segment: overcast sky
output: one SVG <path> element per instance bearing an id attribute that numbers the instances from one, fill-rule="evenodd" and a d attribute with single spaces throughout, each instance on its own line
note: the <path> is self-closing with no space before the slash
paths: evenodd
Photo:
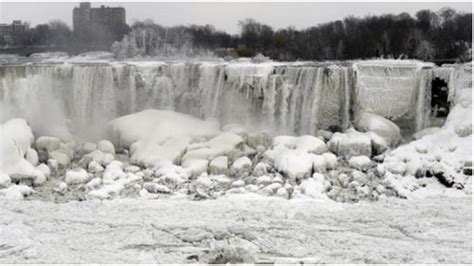
<path id="1" fill-rule="evenodd" d="M 152 19 L 156 23 L 168 26 L 174 25 L 201 24 L 212 24 L 217 28 L 234 34 L 238 32 L 238 21 L 247 18 L 254 18 L 258 21 L 269 25 L 276 29 L 292 25 L 299 29 L 338 19 L 342 19 L 350 14 L 359 17 L 367 15 L 378 15 L 386 13 L 396 13 L 407 12 L 413 15 L 420 9 L 429 9 L 436 11 L 443 7 L 448 6 L 463 12 L 471 12 L 471 2 L 456 3 L 452 2 L 436 2 L 402 3 L 378 2 L 358 3 L 354 2 L 336 3 L 325 2 L 305 3 L 271 3 L 267 2 L 257 3 L 201 3 L 197 2 L 189 3 L 156 2 L 152 3 L 122 2 L 118 3 L 110 2 L 105 3 L 93 2 L 91 7 L 98 7 L 102 4 L 108 6 L 121 6 L 126 8 L 127 22 L 130 24 L 137 20 Z M 13 20 L 18 19 L 30 22 L 32 26 L 55 19 L 60 19 L 72 26 L 72 9 L 79 3 L 67 2 L 38 2 L 34 3 L 20 2 L 0 2 L 0 23 L 9 23 Z"/>

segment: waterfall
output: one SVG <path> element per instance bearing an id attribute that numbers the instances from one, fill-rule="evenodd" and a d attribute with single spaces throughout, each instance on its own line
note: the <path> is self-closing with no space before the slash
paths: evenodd
<path id="1" fill-rule="evenodd" d="M 375 60 L 345 65 L 306 63 L 264 63 L 260 64 L 213 62 L 109 62 L 0 65 L 0 92 L 3 120 L 7 116 L 21 116 L 26 118 L 38 134 L 52 134 L 67 127 L 75 133 L 84 134 L 116 117 L 150 108 L 173 110 L 205 119 L 211 118 L 219 120 L 222 124 L 239 123 L 256 130 L 266 129 L 276 134 L 315 134 L 319 129 L 344 130 L 350 126 L 351 112 L 365 110 L 395 120 L 402 118 L 411 120 L 417 130 L 428 126 L 430 82 L 433 76 L 449 77 L 450 88 L 471 85 L 464 68 L 435 68 L 431 65 L 408 61 Z"/>

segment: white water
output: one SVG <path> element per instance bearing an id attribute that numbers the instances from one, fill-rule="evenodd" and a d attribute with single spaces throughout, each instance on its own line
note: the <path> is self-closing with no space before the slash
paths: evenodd
<path id="1" fill-rule="evenodd" d="M 36 134 L 63 135 L 67 125 L 76 135 L 95 136 L 106 122 L 116 117 L 150 108 L 174 110 L 203 118 L 216 118 L 222 123 L 239 123 L 256 130 L 265 129 L 275 133 L 304 134 L 313 134 L 320 129 L 346 129 L 350 124 L 352 113 L 361 110 L 370 111 L 391 119 L 407 119 L 418 130 L 428 126 L 431 76 L 449 76 L 451 87 L 457 87 L 455 83 L 463 82 L 464 74 L 449 67 L 442 71 L 429 65 L 411 61 L 364 61 L 351 66 L 267 63 L 262 64 L 234 63 L 103 62 L 6 65 L 0 67 L 0 96 L 2 100 L 2 120 L 9 116 L 21 116 L 27 118 Z"/>

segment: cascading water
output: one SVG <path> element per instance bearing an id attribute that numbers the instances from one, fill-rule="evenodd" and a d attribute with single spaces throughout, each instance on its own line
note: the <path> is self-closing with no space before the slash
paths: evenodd
<path id="1" fill-rule="evenodd" d="M 26 117 L 37 134 L 66 134 L 60 130 L 69 124 L 69 129 L 78 135 L 93 136 L 98 133 L 92 131 L 114 118 L 149 108 L 173 110 L 202 118 L 216 118 L 222 123 L 239 123 L 254 129 L 267 129 L 274 133 L 299 134 L 315 134 L 318 129 L 343 130 L 350 126 L 351 112 L 369 111 L 394 120 L 404 118 L 413 123 L 413 128 L 418 130 L 428 126 L 430 81 L 433 76 L 442 75 L 450 78 L 450 83 L 462 83 L 464 74 L 447 67 L 443 70 L 436 70 L 432 65 L 409 61 L 365 61 L 346 66 L 325 64 L 267 63 L 258 64 L 246 63 L 221 63 L 109 62 L 8 65 L 0 66 L 0 92 L 3 120 L 10 115 Z"/>

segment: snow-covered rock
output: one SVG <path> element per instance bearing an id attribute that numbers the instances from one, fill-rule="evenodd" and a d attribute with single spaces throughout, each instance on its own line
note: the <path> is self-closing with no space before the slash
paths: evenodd
<path id="1" fill-rule="evenodd" d="M 105 153 L 109 153 L 110 154 L 115 155 L 115 150 L 114 146 L 110 141 L 106 140 L 102 140 L 97 143 L 97 149 Z"/>
<path id="2" fill-rule="evenodd" d="M 65 175 L 65 183 L 68 185 L 82 184 L 87 182 L 89 179 L 89 175 L 86 170 L 85 170 L 81 168 L 80 169 L 70 170 L 67 171 Z"/>
<path id="3" fill-rule="evenodd" d="M 252 173 L 255 176 L 261 176 L 267 174 L 267 170 L 269 166 L 263 162 L 260 162 L 256 164 Z"/>
<path id="4" fill-rule="evenodd" d="M 303 150 L 310 153 L 318 154 L 322 154 L 328 150 L 326 144 L 320 139 L 316 137 L 308 135 L 298 137 L 290 136 L 278 136 L 273 139 L 273 147 L 282 145 L 289 149 L 296 149 Z"/>
<path id="5" fill-rule="evenodd" d="M 109 139 L 119 148 L 130 148 L 131 158 L 132 163 L 139 165 L 154 166 L 158 166 L 166 162 L 175 162 L 185 150 L 193 138 L 214 136 L 219 133 L 218 124 L 214 122 L 201 120 L 187 115 L 169 111 L 149 109 L 112 120 L 107 126 Z M 187 159 L 213 159 L 211 158 L 198 158 L 190 156 L 187 158 L 183 158 L 183 161 Z"/>
<path id="6" fill-rule="evenodd" d="M 369 169 L 372 164 L 372 162 L 369 157 L 362 155 L 360 156 L 355 156 L 350 158 L 349 163 L 350 167 L 357 169 L 361 171 L 365 171 Z"/>
<path id="7" fill-rule="evenodd" d="M 10 185 L 11 181 L 11 180 L 10 176 L 4 173 L 0 172 L 0 188 L 8 187 Z"/>
<path id="8" fill-rule="evenodd" d="M 336 169 L 338 162 L 337 157 L 335 154 L 328 152 L 324 153 L 322 155 L 325 161 L 325 163 L 327 170 L 332 170 Z"/>
<path id="9" fill-rule="evenodd" d="M 38 154 L 35 149 L 29 148 L 27 151 L 26 156 L 26 160 L 30 162 L 33 166 L 37 166 L 39 162 L 39 159 Z"/>
<path id="10" fill-rule="evenodd" d="M 210 173 L 215 175 L 220 174 L 227 174 L 228 172 L 228 158 L 225 156 L 218 156 L 211 161 L 209 165 L 209 171 Z"/>
<path id="11" fill-rule="evenodd" d="M 328 197 L 325 195 L 326 187 L 326 186 L 320 179 L 317 175 L 318 179 L 310 178 L 303 180 L 299 187 L 300 190 L 302 194 L 308 196 L 312 198 L 321 199 L 325 199 Z"/>
<path id="12" fill-rule="evenodd" d="M 0 190 L 0 197 L 4 197 L 8 199 L 15 200 L 20 200 L 24 199 L 24 197 L 28 196 L 35 192 L 31 187 L 24 185 L 12 185 L 7 188 L 3 189 Z"/>
<path id="13" fill-rule="evenodd" d="M 188 159 L 183 162 L 181 166 L 184 168 L 188 169 L 190 170 L 192 175 L 194 176 L 198 176 L 203 173 L 208 171 L 209 161 L 204 159 Z"/>
<path id="14" fill-rule="evenodd" d="M 246 170 L 250 171 L 251 167 L 252 169 L 252 164 L 251 160 L 247 157 L 244 156 L 244 157 L 237 158 L 233 163 L 231 167 L 231 170 L 235 173 L 239 173 Z"/>
<path id="15" fill-rule="evenodd" d="M 21 119 L 12 119 L 0 125 L 0 133 L 1 131 L 0 140 L 0 173 L 4 175 L 4 181 L 6 182 L 7 178 L 5 176 L 8 176 L 12 179 L 19 180 L 26 179 L 33 181 L 43 173 L 36 169 L 32 163 L 24 158 L 28 156 L 31 161 L 36 162 L 36 158 L 30 158 L 35 156 L 31 150 L 31 145 L 33 141 L 33 135 L 30 128 L 25 120 Z"/>
<path id="16" fill-rule="evenodd" d="M 270 176 L 266 175 L 261 175 L 263 176 L 258 177 L 256 183 L 260 185 L 267 185 L 271 183 L 272 182 L 272 178 Z"/>
<path id="17" fill-rule="evenodd" d="M 371 156 L 372 152 L 371 144 L 371 140 L 368 136 L 363 133 L 353 130 L 349 130 L 344 133 L 334 133 L 331 139 L 328 143 L 328 146 L 330 150 L 339 156 L 346 158 L 349 158 L 353 156 L 363 155 L 367 156 Z"/>
<path id="18" fill-rule="evenodd" d="M 401 140 L 401 136 L 399 127 L 394 123 L 387 119 L 381 116 L 372 113 L 366 112 L 361 112 L 356 115 L 355 123 L 355 127 L 358 131 L 365 132 L 373 132 L 382 137 L 390 147 L 394 147 L 399 144 Z"/>

